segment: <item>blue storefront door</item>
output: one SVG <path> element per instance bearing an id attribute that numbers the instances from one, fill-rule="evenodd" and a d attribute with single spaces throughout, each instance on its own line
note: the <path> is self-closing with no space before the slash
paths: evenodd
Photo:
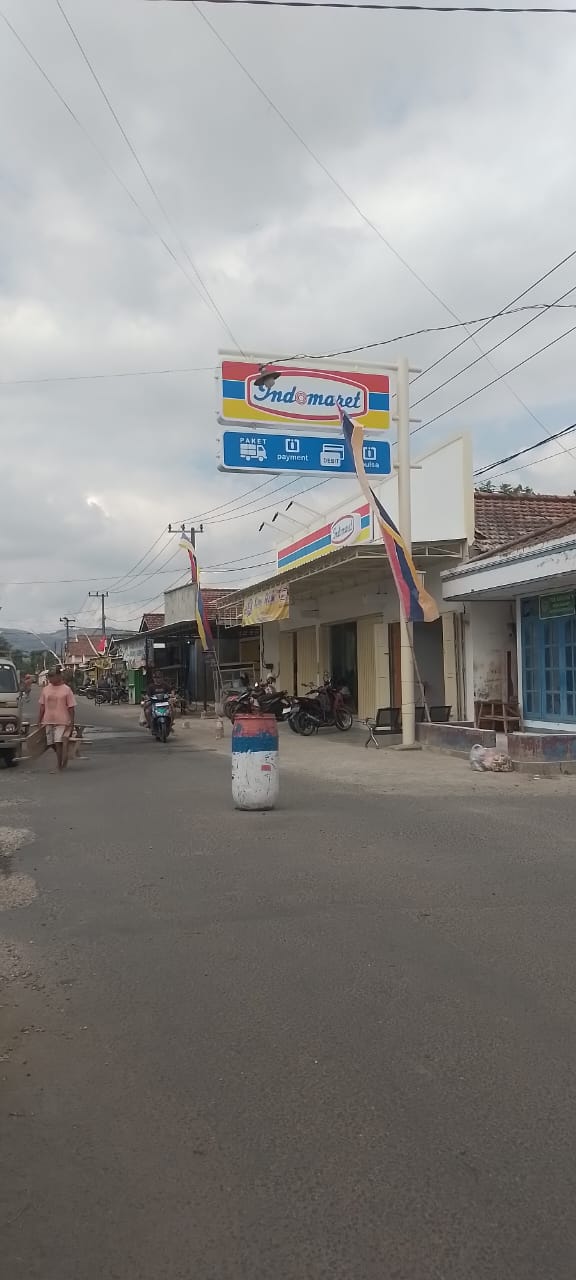
<path id="1" fill-rule="evenodd" d="M 541 603 L 552 597 L 534 598 L 521 601 L 521 632 L 523 687 L 523 711 L 525 720 L 558 723 L 576 722 L 576 616 L 546 616 L 546 609 Z"/>

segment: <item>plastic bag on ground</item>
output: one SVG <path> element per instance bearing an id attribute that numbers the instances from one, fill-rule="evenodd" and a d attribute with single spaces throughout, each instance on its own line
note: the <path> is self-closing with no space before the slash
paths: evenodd
<path id="1" fill-rule="evenodd" d="M 509 756 L 503 751 L 496 747 L 483 747 L 479 744 L 475 744 L 471 749 L 470 754 L 470 765 L 473 770 L 477 771 L 512 772 L 512 764 Z"/>

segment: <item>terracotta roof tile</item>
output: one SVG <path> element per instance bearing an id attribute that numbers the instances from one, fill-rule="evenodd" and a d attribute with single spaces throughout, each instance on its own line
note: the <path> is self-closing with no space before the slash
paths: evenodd
<path id="1" fill-rule="evenodd" d="M 150 631 L 164 626 L 165 616 L 163 613 L 144 613 L 140 626 L 140 631 Z"/>
<path id="2" fill-rule="evenodd" d="M 475 491 L 475 533 L 474 546 L 477 554 L 494 551 L 501 547 L 516 543 L 521 543 L 539 534 L 543 535 L 551 527 L 576 519 L 576 495 L 528 494 L 494 494 Z M 549 535 L 561 537 L 562 533 L 558 531 Z"/>
<path id="3" fill-rule="evenodd" d="M 102 641 L 102 635 L 94 635 L 80 634 L 75 640 L 71 640 L 66 650 L 66 662 L 74 659 L 82 661 L 88 658 L 93 658 L 99 651 L 99 647 Z"/>
<path id="4" fill-rule="evenodd" d="M 202 596 L 209 620 L 215 620 L 217 616 L 217 605 L 224 602 L 230 596 L 235 593 L 231 589 L 213 588 L 206 588 L 202 587 Z"/>

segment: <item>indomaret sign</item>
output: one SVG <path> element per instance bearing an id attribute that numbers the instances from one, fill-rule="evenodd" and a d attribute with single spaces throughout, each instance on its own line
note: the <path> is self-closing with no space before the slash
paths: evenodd
<path id="1" fill-rule="evenodd" d="M 368 433 L 387 429 L 389 425 L 389 379 L 387 375 L 361 366 L 338 369 L 327 366 L 318 368 L 303 364 L 260 361 L 223 354 L 221 358 L 218 415 L 221 423 L 245 426 L 248 422 L 261 426 L 266 423 L 268 430 L 281 430 L 299 425 L 324 430 L 340 430 L 339 408 L 343 409 L 352 420 L 359 421 Z M 273 374 L 269 385 L 257 385 L 264 364 Z"/>

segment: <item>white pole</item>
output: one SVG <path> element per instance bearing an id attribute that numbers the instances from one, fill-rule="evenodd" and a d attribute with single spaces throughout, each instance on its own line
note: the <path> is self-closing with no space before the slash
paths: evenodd
<path id="1" fill-rule="evenodd" d="M 399 529 L 408 549 L 411 550 L 411 490 L 410 447 L 409 378 L 409 364 L 405 356 L 398 359 L 397 386 L 397 428 Z M 409 748 L 415 746 L 415 709 L 413 643 L 413 626 L 406 621 L 402 607 L 400 607 L 400 652 L 402 719 L 402 745 Z"/>

